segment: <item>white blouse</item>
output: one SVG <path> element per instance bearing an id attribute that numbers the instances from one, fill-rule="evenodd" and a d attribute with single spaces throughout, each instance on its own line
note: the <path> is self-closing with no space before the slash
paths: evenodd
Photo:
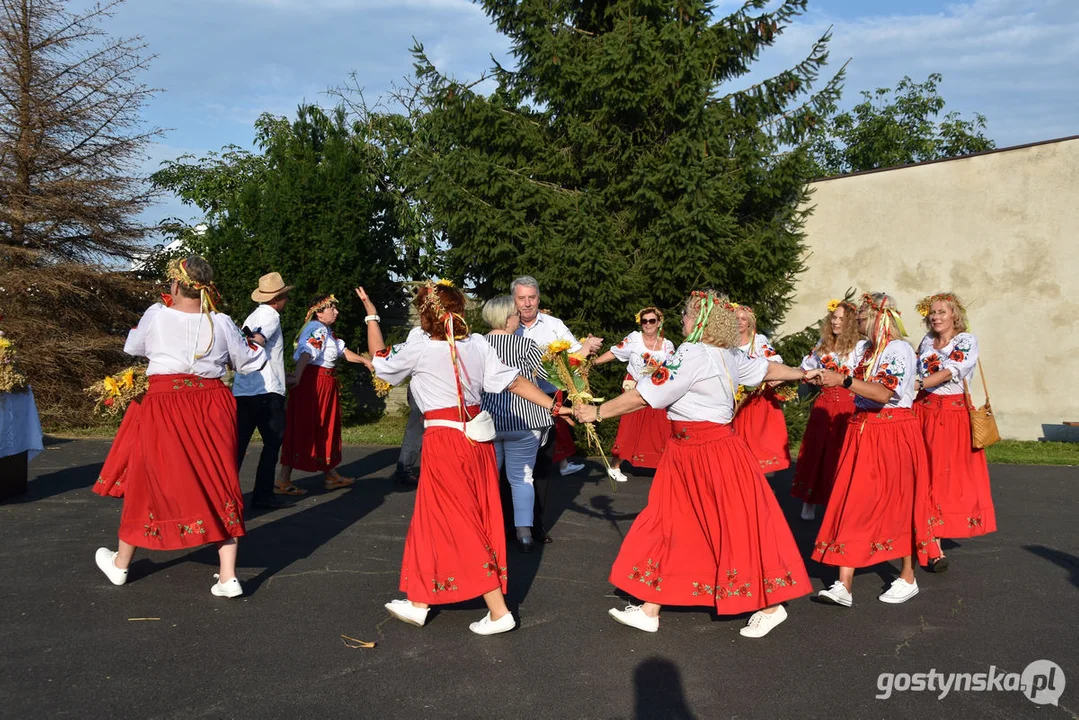
<path id="1" fill-rule="evenodd" d="M 305 353 L 310 356 L 309 364 L 330 369 L 334 368 L 338 360 L 343 358 L 346 347 L 346 343 L 342 340 L 338 339 L 327 326 L 315 319 L 306 324 L 301 331 L 293 356 L 294 363 L 299 360 L 301 354 Z"/>
<path id="2" fill-rule="evenodd" d="M 240 374 L 256 373 L 267 362 L 263 348 L 248 342 L 229 316 L 221 313 L 212 313 L 209 320 L 203 313 L 187 313 L 155 303 L 144 313 L 137 327 L 130 331 L 124 349 L 126 354 L 149 358 L 147 375 L 190 374 L 212 379 L 223 377 L 227 365 L 231 365 Z M 195 354 L 206 353 L 203 357 L 195 359 Z"/>
<path id="3" fill-rule="evenodd" d="M 745 345 L 740 346 L 740 350 L 751 358 L 760 356 L 765 358 L 771 362 L 782 363 L 783 359 L 770 344 L 768 338 L 762 334 L 756 334 L 751 342 Z"/>
<path id="4" fill-rule="evenodd" d="M 424 412 L 458 406 L 458 394 L 448 343 L 424 335 L 411 335 L 406 342 L 391 346 L 375 354 L 373 361 L 376 376 L 395 386 L 411 376 L 410 388 L 419 409 Z M 493 348 L 482 335 L 473 334 L 456 342 L 460 378 L 465 405 L 480 405 L 483 393 L 501 393 L 519 376 L 519 371 L 502 363 Z"/>
<path id="5" fill-rule="evenodd" d="M 610 351 L 618 361 L 627 363 L 627 371 L 634 381 L 639 381 L 646 374 L 645 369 L 650 365 L 654 368 L 665 363 L 670 356 L 674 354 L 675 348 L 673 342 L 665 338 L 659 350 L 652 350 L 645 343 L 643 333 L 639 331 L 633 331 L 617 344 L 611 347 Z"/>
<path id="6" fill-rule="evenodd" d="M 920 343 L 918 355 L 918 372 L 924 378 L 942 370 L 951 371 L 952 380 L 932 388 L 926 388 L 927 392 L 941 395 L 964 394 L 963 380 L 969 380 L 975 370 L 979 354 L 979 347 L 975 336 L 970 333 L 964 332 L 956 335 L 940 351 L 934 348 L 934 339 L 931 334 L 927 334 Z"/>
<path id="7" fill-rule="evenodd" d="M 876 372 L 864 379 L 868 382 L 879 382 L 894 392 L 886 404 L 881 404 L 857 395 L 854 402 L 859 409 L 875 411 L 888 407 L 911 408 L 916 394 L 915 386 L 917 358 L 911 345 L 904 340 L 895 339 L 886 345 L 876 365 Z M 856 377 L 860 377 L 860 370 L 863 364 L 868 364 L 871 357 L 864 354 L 858 368 L 855 372 Z M 868 352 L 868 342 L 865 346 Z"/>
<path id="8" fill-rule="evenodd" d="M 715 347 L 701 343 L 687 343 L 682 344 L 666 364 L 638 383 L 637 390 L 650 406 L 658 409 L 666 408 L 668 418 L 675 421 L 691 422 L 706 421 L 723 424 L 730 423 L 734 415 L 735 391 L 738 385 L 757 386 L 763 381 L 768 369 L 768 361 L 763 357 L 752 358 L 738 350 Z"/>
<path id="9" fill-rule="evenodd" d="M 811 353 L 803 358 L 800 368 L 807 371 L 821 368 L 834 371 L 846 376 L 850 376 L 858 365 L 868 344 L 866 340 L 859 340 L 852 351 L 844 355 L 836 353 L 822 353 L 820 343 L 815 346 Z"/>

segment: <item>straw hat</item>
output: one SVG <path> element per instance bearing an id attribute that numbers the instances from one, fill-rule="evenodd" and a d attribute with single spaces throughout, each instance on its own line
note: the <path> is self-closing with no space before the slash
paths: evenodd
<path id="1" fill-rule="evenodd" d="M 251 295 L 252 300 L 260 303 L 269 302 L 275 297 L 291 290 L 295 286 L 286 286 L 280 274 L 276 272 L 272 272 L 262 276 L 259 280 L 258 287 Z"/>

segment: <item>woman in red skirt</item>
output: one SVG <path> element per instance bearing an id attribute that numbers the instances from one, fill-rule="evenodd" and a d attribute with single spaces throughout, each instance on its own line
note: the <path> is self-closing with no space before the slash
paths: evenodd
<path id="1" fill-rule="evenodd" d="M 483 335 L 471 334 L 464 320 L 465 295 L 448 284 L 427 282 L 414 299 L 424 335 L 415 335 L 408 342 L 386 348 L 374 306 L 361 287 L 358 291 L 367 311 L 368 345 L 373 354 L 372 369 L 383 381 L 396 385 L 411 376 L 411 392 L 425 419 L 419 478 L 413 515 L 406 538 L 399 588 L 407 596 L 384 605 L 395 618 L 421 627 L 426 621 L 430 605 L 456 603 L 482 596 L 489 610 L 484 618 L 470 624 L 470 631 L 484 636 L 510 631 L 517 625 L 503 598 L 507 587 L 506 544 L 499 491 L 499 475 L 492 441 L 496 435 L 490 415 L 480 410 L 482 394 L 507 390 L 554 413 L 570 414 L 513 368 L 503 364 Z"/>
<path id="2" fill-rule="evenodd" d="M 236 465 L 236 409 L 231 392 L 220 380 L 228 364 L 241 373 L 257 372 L 265 362 L 264 338 L 256 334 L 250 344 L 228 316 L 213 311 L 213 270 L 205 260 L 194 255 L 169 267 L 174 303 L 170 308 L 156 307 L 144 314 L 137 328 L 130 333 L 124 351 L 148 358 L 149 387 L 131 429 L 138 451 L 129 453 L 117 552 L 101 547 L 94 558 L 99 568 L 116 586 L 126 583 L 128 568 L 136 547 L 158 550 L 180 550 L 214 542 L 218 548 L 220 564 L 217 583 L 210 588 L 214 596 L 235 597 L 243 593 L 235 572 L 237 538 L 243 535 L 242 500 Z"/>
<path id="3" fill-rule="evenodd" d="M 616 360 L 627 363 L 627 373 L 623 382 L 623 391 L 634 389 L 638 383 L 664 364 L 674 352 L 674 344 L 662 334 L 663 314 L 659 309 L 649 305 L 638 312 L 636 318 L 641 330 L 633 332 L 593 362 L 597 365 Z M 622 462 L 627 459 L 633 466 L 655 469 L 670 436 L 670 423 L 664 410 L 649 407 L 622 418 L 611 453 L 613 458 L 608 473 L 616 482 L 625 482 L 629 479 L 621 469 Z"/>
<path id="4" fill-rule="evenodd" d="M 341 461 L 341 416 L 338 384 L 335 367 L 341 359 L 360 364 L 365 360 L 347 348 L 344 341 L 337 338 L 331 329 L 339 314 L 335 296 L 322 294 L 312 299 L 307 314 L 307 321 L 301 331 L 293 357 L 296 369 L 287 380 L 291 389 L 288 395 L 286 414 L 286 426 L 280 457 L 281 466 L 275 484 L 275 494 L 301 496 L 308 492 L 290 482 L 293 468 L 308 472 L 323 472 L 325 489 L 332 490 L 353 485 L 354 479 L 342 477 L 336 470 Z"/>
<path id="5" fill-rule="evenodd" d="M 848 422 L 855 410 L 855 393 L 840 387 L 822 389 L 811 411 L 798 456 L 791 495 L 804 501 L 800 517 L 805 520 L 814 520 L 816 505 L 827 505 Z M 855 304 L 846 301 L 832 300 L 828 306 L 828 313 L 820 325 L 820 340 L 809 355 L 800 363 L 803 370 L 823 368 L 848 376 L 852 374 L 864 351 L 864 344 L 858 331 Z"/>
<path id="6" fill-rule="evenodd" d="M 124 482 L 132 455 L 138 451 L 138 433 L 137 429 L 141 408 L 141 396 L 130 402 L 126 410 L 102 468 L 92 490 L 100 496 L 122 498 L 124 494 Z M 161 293 L 161 302 L 150 306 L 144 314 L 144 318 L 164 307 L 172 307 L 173 299 L 170 294 Z M 129 334 L 128 343 L 136 341 L 138 328 L 133 328 Z"/>
<path id="7" fill-rule="evenodd" d="M 918 593 L 912 559 L 916 554 L 920 563 L 926 564 L 939 518 L 931 514 L 929 495 L 929 470 L 919 422 L 912 410 L 917 360 L 912 347 L 902 339 L 906 334 L 892 298 L 883 293 L 864 294 L 857 316 L 859 330 L 870 338 L 853 376 L 830 370 L 823 370 L 819 382 L 825 388 L 841 387 L 855 393 L 857 410 L 848 425 L 832 491 L 811 557 L 821 563 L 839 566 L 839 578 L 830 588 L 820 591 L 819 597 L 849 608 L 853 604 L 852 583 L 855 569 L 901 558 L 902 573 L 878 599 L 888 604 L 904 603 Z"/>
<path id="8" fill-rule="evenodd" d="M 791 463 L 786 422 L 781 403 L 773 388 L 776 383 L 762 385 L 754 391 L 750 392 L 746 400 L 737 408 L 733 422 L 733 429 L 744 440 L 766 474 L 787 469 Z M 752 359 L 762 357 L 771 362 L 782 364 L 782 358 L 770 344 L 767 337 L 757 333 L 755 313 L 749 306 L 735 304 L 739 342 L 739 349 Z"/>
<path id="9" fill-rule="evenodd" d="M 766 381 L 794 381 L 814 378 L 819 369 L 808 373 L 738 351 L 735 308 L 713 292 L 694 292 L 686 304 L 683 323 L 687 340 L 667 363 L 626 393 L 597 407 L 588 405 L 575 407 L 575 414 L 582 422 L 599 422 L 647 407 L 666 408 L 673 434 L 660 462 L 649 495 L 648 504 L 636 518 L 613 565 L 609 581 L 618 588 L 646 602 L 609 611 L 615 621 L 649 632 L 658 631 L 661 605 L 706 606 L 723 615 L 754 613 L 740 632 L 745 637 L 762 637 L 787 618 L 781 603 L 810 592 L 810 583 L 797 547 L 777 501 L 748 446 L 730 427 L 737 385 L 754 386 Z"/>
<path id="10" fill-rule="evenodd" d="M 941 293 L 924 299 L 917 305 L 929 331 L 920 343 L 917 410 L 925 440 L 930 468 L 932 498 L 939 504 L 943 526 L 936 533 L 939 556 L 930 561 L 929 569 L 938 573 L 946 570 L 948 561 L 939 548 L 939 538 L 965 538 L 983 535 L 996 530 L 995 510 L 992 501 L 987 463 L 984 450 L 973 448 L 966 388 L 978 362 L 979 349 L 976 337 L 967 331 L 966 311 L 959 299 L 951 293 Z"/>

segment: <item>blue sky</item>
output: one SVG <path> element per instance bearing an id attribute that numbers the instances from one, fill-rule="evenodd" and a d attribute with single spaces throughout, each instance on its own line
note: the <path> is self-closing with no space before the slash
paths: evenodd
<path id="1" fill-rule="evenodd" d="M 508 42 L 496 33 L 479 6 L 464 0 L 129 0 L 104 27 L 111 34 L 143 36 L 158 57 L 144 81 L 163 90 L 145 109 L 146 122 L 170 129 L 151 149 L 145 169 L 186 152 L 201 154 L 229 144 L 251 147 L 253 121 L 264 111 L 291 116 L 301 101 L 331 104 L 325 89 L 344 83 L 352 71 L 371 100 L 412 72 L 410 49 L 413 37 L 424 43 L 431 58 L 442 71 L 462 79 L 476 79 L 489 64 L 490 55 L 507 58 Z M 1079 134 L 1079 0 L 968 0 L 961 2 L 926 0 L 809 0 L 809 9 L 762 58 L 746 85 L 765 73 L 776 72 L 803 58 L 820 32 L 832 25 L 831 61 L 834 69 L 850 58 L 843 105 L 856 103 L 859 90 L 893 85 L 905 74 L 922 81 L 932 71 L 945 75 L 941 90 L 950 108 L 969 116 L 976 111 L 989 117 L 988 135 L 1001 147 Z M 195 212 L 167 199 L 147 219 L 177 216 L 190 219 Z M 741 3 L 719 0 L 719 9 L 735 9 Z"/>

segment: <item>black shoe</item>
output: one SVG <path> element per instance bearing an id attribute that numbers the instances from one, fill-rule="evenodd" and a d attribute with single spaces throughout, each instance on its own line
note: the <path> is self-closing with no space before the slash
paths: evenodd
<path id="1" fill-rule="evenodd" d="M 517 538 L 517 542 L 518 550 L 523 554 L 529 554 L 533 552 L 536 542 L 531 538 Z"/>
<path id="2" fill-rule="evenodd" d="M 937 573 L 942 573 L 946 571 L 949 565 L 947 556 L 943 556 L 929 561 L 927 568 L 930 572 Z"/>
<path id="3" fill-rule="evenodd" d="M 544 544 L 549 544 L 553 542 L 553 540 L 545 531 L 533 529 L 532 537 L 535 543 Z"/>
<path id="4" fill-rule="evenodd" d="M 263 499 L 262 497 L 252 499 L 251 506 L 254 509 L 269 510 L 278 510 L 292 507 L 294 503 L 282 500 L 272 495 Z"/>

